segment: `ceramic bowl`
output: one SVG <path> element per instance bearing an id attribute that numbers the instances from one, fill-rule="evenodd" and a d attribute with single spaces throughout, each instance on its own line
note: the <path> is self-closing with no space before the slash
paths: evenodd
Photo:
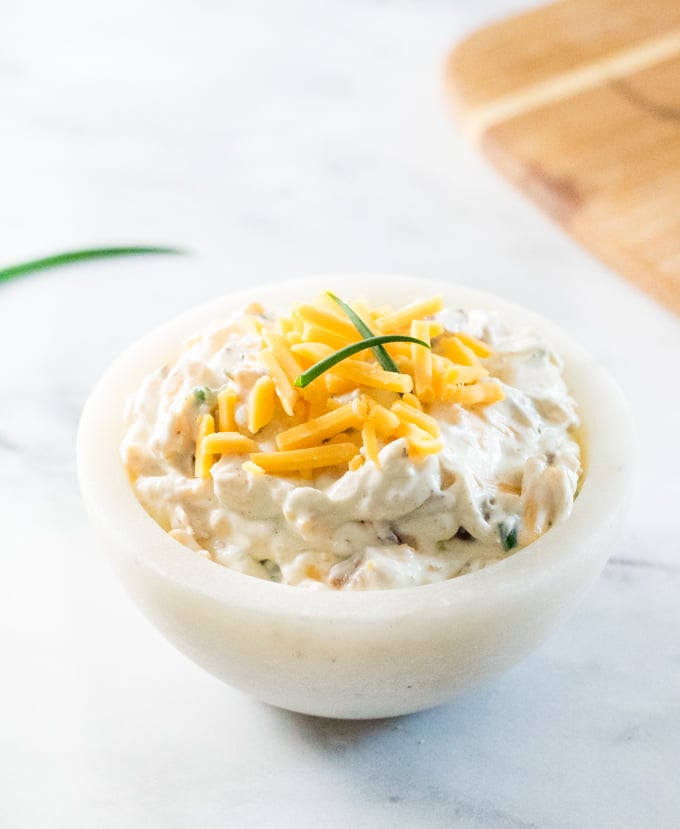
<path id="1" fill-rule="evenodd" d="M 602 366 L 576 342 L 545 319 L 501 299 L 457 285 L 413 278 L 363 274 L 339 275 L 270 284 L 220 298 L 192 310 L 157 329 L 127 350 L 108 370 L 93 391 L 83 412 L 78 439 L 78 463 L 82 492 L 102 544 L 130 595 L 152 622 L 183 653 L 226 683 L 273 705 L 309 714 L 343 718 L 372 718 L 402 714 L 437 705 L 488 680 L 529 654 L 575 608 L 598 576 L 614 544 L 626 501 L 631 474 L 632 429 L 624 397 Z M 184 339 L 256 298 L 269 307 L 285 309 L 293 302 L 312 298 L 327 288 L 349 297 L 361 295 L 375 303 L 397 305 L 425 295 L 442 294 L 448 307 L 496 308 L 509 326 L 524 325 L 539 331 L 565 361 L 565 379 L 580 408 L 586 452 L 586 476 L 571 517 L 522 550 L 488 568 L 433 585 L 367 592 L 315 591 L 273 583 L 234 572 L 197 555 L 169 537 L 140 506 L 127 479 L 119 449 L 125 429 L 123 418 L 125 399 L 137 389 L 145 375 L 174 358 Z"/>

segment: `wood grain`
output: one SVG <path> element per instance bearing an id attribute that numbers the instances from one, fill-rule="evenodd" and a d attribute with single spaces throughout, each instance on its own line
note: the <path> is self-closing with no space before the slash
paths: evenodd
<path id="1" fill-rule="evenodd" d="M 680 314 L 680 0 L 565 0 L 479 31 L 454 49 L 447 67 L 447 83 L 463 126 L 497 168 L 592 252 Z"/>

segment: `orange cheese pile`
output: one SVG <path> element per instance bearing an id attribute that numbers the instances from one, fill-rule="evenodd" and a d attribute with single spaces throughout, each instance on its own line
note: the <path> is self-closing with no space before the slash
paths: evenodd
<path id="1" fill-rule="evenodd" d="M 416 302 L 398 309 L 371 308 L 362 300 L 351 305 L 374 334 L 406 334 L 431 344 L 431 350 L 416 344 L 398 342 L 384 345 L 400 372 L 385 371 L 370 348 L 339 363 L 304 388 L 294 386 L 297 377 L 320 360 L 363 338 L 339 306 L 326 294 L 314 304 L 298 304 L 289 316 L 270 323 L 252 313 L 246 317 L 246 327 L 260 339 L 258 358 L 265 370 L 243 401 L 232 384 L 219 391 L 213 412 L 201 416 L 197 425 L 195 476 L 209 477 L 211 466 L 221 455 L 249 455 L 243 467 L 253 474 L 301 475 L 310 478 L 315 471 L 329 468 L 357 470 L 367 460 L 379 466 L 379 450 L 386 444 L 403 437 L 412 459 L 439 452 L 443 446 L 437 421 L 428 412 L 436 401 L 466 407 L 491 404 L 504 398 L 502 386 L 491 379 L 482 361 L 493 354 L 488 344 L 464 332 L 450 333 L 433 316 L 443 309 L 440 296 Z M 276 436 L 276 451 L 262 451 L 257 436 L 273 422 L 283 424 Z M 248 421 L 243 429 L 237 425 L 236 410 L 245 404 Z"/>

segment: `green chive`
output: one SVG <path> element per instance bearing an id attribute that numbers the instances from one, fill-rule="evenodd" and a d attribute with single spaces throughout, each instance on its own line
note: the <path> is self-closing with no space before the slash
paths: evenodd
<path id="1" fill-rule="evenodd" d="M 374 336 L 373 332 L 352 308 L 336 295 L 327 290 L 327 295 L 343 310 L 360 334 L 365 338 L 369 338 Z M 377 346 L 372 348 L 377 360 L 384 370 L 398 373 L 399 369 L 386 350 L 383 346 Z"/>
<path id="2" fill-rule="evenodd" d="M 148 247 L 116 247 L 76 250 L 48 256 L 0 269 L 0 282 L 29 273 L 88 260 L 128 256 L 155 254 L 182 254 L 186 252 L 179 249 L 167 247 Z"/>
<path id="3" fill-rule="evenodd" d="M 205 385 L 196 387 L 193 392 L 196 403 L 207 403 L 214 404 L 216 395 L 214 391 L 206 386 Z"/>
<path id="4" fill-rule="evenodd" d="M 430 345 L 420 339 L 403 335 L 383 335 L 370 337 L 344 347 L 328 357 L 316 363 L 297 378 L 293 384 L 297 387 L 304 388 L 314 380 L 340 362 L 362 351 L 391 342 L 408 342 L 418 344 L 430 350 Z"/>
<path id="5" fill-rule="evenodd" d="M 506 552 L 511 550 L 518 545 L 518 534 L 517 527 L 515 526 L 509 528 L 504 524 L 498 524 L 500 539 L 503 547 Z"/>

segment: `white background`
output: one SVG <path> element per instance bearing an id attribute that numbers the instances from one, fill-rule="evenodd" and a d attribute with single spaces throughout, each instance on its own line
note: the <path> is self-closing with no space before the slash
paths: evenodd
<path id="1" fill-rule="evenodd" d="M 6 1 L 0 8 L 0 265 L 67 248 L 112 243 L 172 243 L 195 253 L 184 259 L 129 260 L 69 268 L 0 285 L 0 539 L 0 827 L 12 827 L 199 827 L 590 827 L 677 827 L 680 814 L 680 600 L 678 320 L 583 252 L 497 177 L 456 131 L 442 93 L 442 64 L 450 45 L 477 27 L 522 6 L 509 0 L 219 2 L 211 0 L 104 3 Z M 483 689 L 446 707 L 401 719 L 363 723 L 323 721 L 271 709 L 221 684 L 177 654 L 142 618 L 113 578 L 85 518 L 75 476 L 74 445 L 79 413 L 93 383 L 112 358 L 147 329 L 191 305 L 241 286 L 298 275 L 349 270 L 398 272 L 459 281 L 517 300 L 558 322 L 602 358 L 628 395 L 637 425 L 639 462 L 635 495 L 618 548 L 590 597 L 561 631 L 524 663 Z"/>

